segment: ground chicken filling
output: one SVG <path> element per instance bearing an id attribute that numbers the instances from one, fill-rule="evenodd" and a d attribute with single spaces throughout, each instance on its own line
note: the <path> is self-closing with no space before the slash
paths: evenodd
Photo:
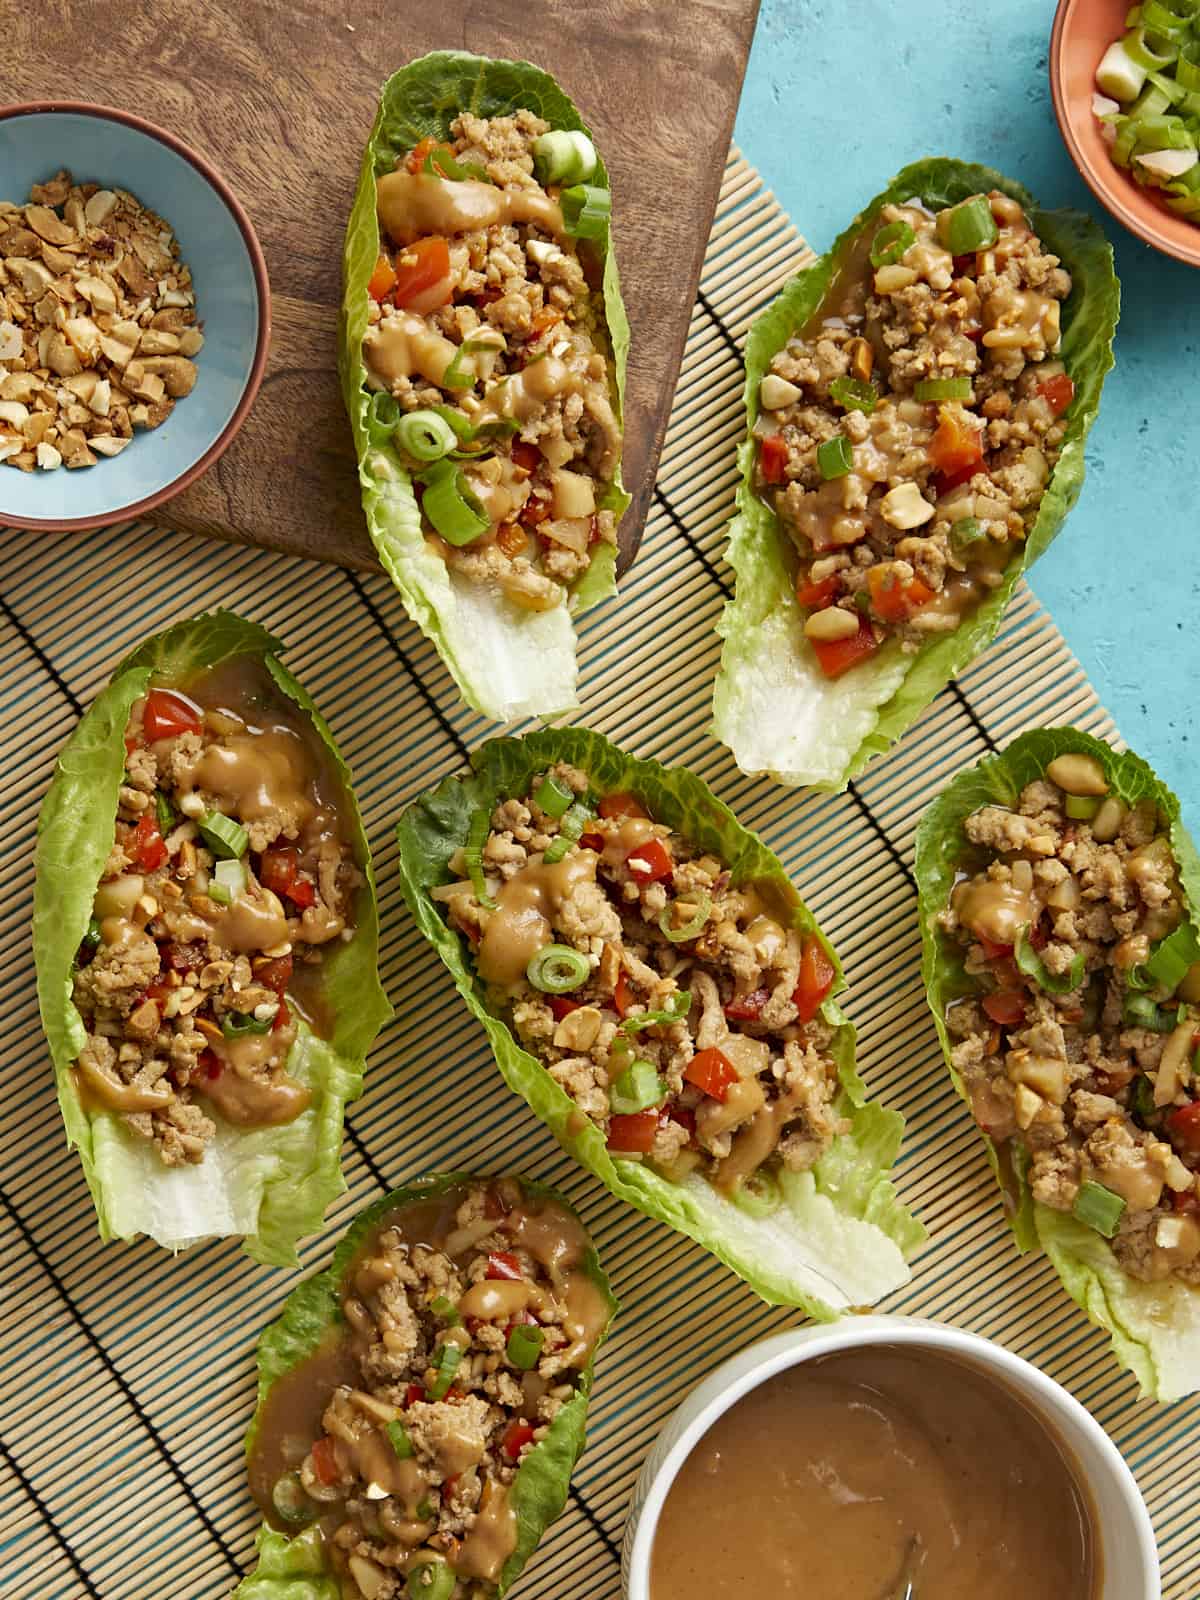
<path id="1" fill-rule="evenodd" d="M 471 942 L 478 972 L 509 1016 L 517 1038 L 605 1135 L 609 1149 L 623 1158 L 647 1160 L 675 1181 L 697 1172 L 725 1191 L 770 1199 L 780 1167 L 807 1171 L 848 1125 L 834 1107 L 840 1086 L 830 1048 L 833 1031 L 819 1010 L 836 974 L 820 939 L 793 926 L 794 912 L 773 887 L 735 884 L 726 865 L 651 817 L 634 794 L 591 795 L 587 775 L 561 763 L 535 779 L 524 798 L 509 798 L 476 819 L 481 850 L 470 880 L 473 850 L 459 851 L 450 866 L 464 878 L 433 891 Z"/>
<path id="2" fill-rule="evenodd" d="M 814 317 L 774 358 L 761 384 L 755 487 L 776 513 L 800 556 L 796 587 L 806 635 L 825 674 L 834 678 L 872 656 L 892 636 L 910 653 L 935 636 L 952 631 L 976 602 L 1001 582 L 1003 571 L 1031 528 L 1065 433 L 1075 386 L 1059 360 L 1061 305 L 1071 291 L 1071 278 L 1035 236 L 1017 202 L 995 191 L 935 214 L 916 202 L 885 206 L 848 252 Z"/>
<path id="3" fill-rule="evenodd" d="M 450 145 L 424 140 L 377 182 L 378 214 L 389 243 L 370 282 L 369 323 L 362 350 L 370 388 L 391 395 L 404 415 L 393 437 L 416 482 L 427 542 L 456 574 L 496 589 L 522 608 L 541 612 L 563 603 L 601 546 L 616 544 L 616 514 L 607 508 L 622 444 L 600 278 L 602 258 L 589 240 L 574 236 L 563 212 L 571 208 L 561 185 L 544 186 L 535 174 L 545 136 L 563 138 L 529 110 L 486 120 L 464 113 L 454 121 Z"/>
<path id="4" fill-rule="evenodd" d="M 966 818 L 965 835 L 973 850 L 940 923 L 965 949 L 965 969 L 978 985 L 978 996 L 953 1003 L 948 1012 L 953 1064 L 962 1075 L 976 1121 L 1000 1145 L 1012 1140 L 1024 1151 L 1032 1195 L 1047 1206 L 1073 1214 L 1107 1236 L 1123 1269 L 1141 1280 L 1175 1277 L 1200 1284 L 1200 1111 L 1196 1076 L 1200 1026 L 1200 949 L 1189 926 L 1166 827 L 1151 798 L 1128 807 L 1111 792 L 1101 763 L 1086 754 L 1066 754 L 1051 762 L 1044 777 L 1024 788 L 1015 811 L 987 805 Z"/>
<path id="5" fill-rule="evenodd" d="M 506 1178 L 403 1205 L 385 1219 L 348 1268 L 340 1288 L 342 1323 L 320 1350 L 276 1383 L 264 1404 L 249 1462 L 251 1487 L 269 1520 L 282 1529 L 317 1521 L 346 1600 L 458 1600 L 492 1595 L 519 1531 L 510 1487 L 525 1458 L 541 1444 L 561 1407 L 572 1398 L 608 1321 L 609 1303 L 585 1265 L 590 1243 L 580 1223 L 562 1204 L 529 1194 L 518 1180 Z"/>
<path id="6" fill-rule="evenodd" d="M 301 1015 L 323 1033 L 319 988 L 324 949 L 352 936 L 353 895 L 362 880 L 350 851 L 342 790 L 310 725 L 292 702 L 285 700 L 261 666 L 243 660 L 186 684 L 186 692 L 156 687 L 134 704 L 125 732 L 126 760 L 114 837 L 74 976 L 74 998 L 88 1035 L 74 1071 L 84 1103 L 113 1111 L 170 1166 L 202 1161 L 220 1121 L 240 1127 L 290 1123 L 309 1105 L 310 1090 L 285 1070 Z"/>

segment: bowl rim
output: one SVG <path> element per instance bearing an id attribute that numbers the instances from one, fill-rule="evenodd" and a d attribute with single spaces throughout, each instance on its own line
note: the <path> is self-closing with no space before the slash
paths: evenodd
<path id="1" fill-rule="evenodd" d="M 247 211 L 215 165 L 176 135 L 138 115 L 118 107 L 88 101 L 41 99 L 0 104 L 0 123 L 26 116 L 53 114 L 81 115 L 123 124 L 159 142 L 187 161 L 217 194 L 239 228 L 249 256 L 258 301 L 256 345 L 250 369 L 237 404 L 217 438 L 197 460 L 158 489 L 136 501 L 101 514 L 68 518 L 38 518 L 22 516 L 17 522 L 0 519 L 0 526 L 50 532 L 81 531 L 138 519 L 180 493 L 215 464 L 241 428 L 261 386 L 269 353 L 271 326 L 271 292 L 265 256 Z"/>
<path id="2" fill-rule="evenodd" d="M 1076 136 L 1069 113 L 1062 64 L 1067 26 L 1073 14 L 1084 0 L 1058 0 L 1050 36 L 1048 59 L 1052 103 L 1060 134 L 1073 164 L 1092 194 L 1117 222 L 1158 252 L 1193 267 L 1200 266 L 1200 227 L 1196 227 L 1197 239 L 1194 246 L 1187 246 L 1168 239 L 1151 228 L 1122 199 L 1119 186 L 1111 186 L 1103 181 Z M 1119 170 L 1107 162 L 1114 173 Z"/>
<path id="3" fill-rule="evenodd" d="M 632 1541 L 626 1537 L 622 1567 L 622 1590 L 625 1600 L 649 1600 L 650 1556 L 662 1508 L 681 1467 L 701 1439 L 727 1410 L 768 1379 L 818 1356 L 867 1345 L 914 1344 L 969 1357 L 1008 1380 L 1012 1388 L 1034 1404 L 1040 1418 L 1054 1420 L 1055 1412 L 1065 1412 L 1091 1439 L 1128 1509 L 1137 1532 L 1138 1558 L 1150 1581 L 1144 1595 L 1129 1600 L 1161 1600 L 1161 1577 L 1156 1540 L 1148 1509 L 1128 1463 L 1104 1428 L 1072 1393 L 1036 1366 L 990 1338 L 932 1319 L 875 1313 L 786 1331 L 756 1343 L 726 1360 L 688 1394 L 665 1423 L 660 1437 L 670 1432 L 680 1414 L 697 1406 L 660 1460 L 652 1449 L 639 1476 L 629 1515 L 636 1518 Z"/>

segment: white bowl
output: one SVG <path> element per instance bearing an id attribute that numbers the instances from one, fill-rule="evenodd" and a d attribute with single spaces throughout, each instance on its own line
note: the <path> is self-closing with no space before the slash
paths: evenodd
<path id="1" fill-rule="evenodd" d="M 1102 1553 L 1103 1582 L 1099 1600 L 1162 1600 L 1155 1535 L 1137 1484 L 1119 1451 L 1090 1413 L 1066 1390 L 1029 1363 L 984 1338 L 930 1320 L 872 1315 L 780 1334 L 755 1345 L 727 1361 L 693 1391 L 671 1417 L 643 1465 L 627 1516 L 623 1547 L 622 1575 L 625 1600 L 649 1600 L 651 1552 L 660 1513 L 677 1474 L 698 1441 L 724 1412 L 761 1383 L 798 1364 L 831 1353 L 869 1345 L 915 1346 L 956 1357 L 1007 1384 L 1040 1416 L 1071 1453 L 1088 1490 L 1095 1515 L 1094 1534 Z"/>

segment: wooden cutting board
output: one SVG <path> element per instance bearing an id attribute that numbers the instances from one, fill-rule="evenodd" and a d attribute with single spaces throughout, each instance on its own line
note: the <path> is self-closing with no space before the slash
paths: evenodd
<path id="1" fill-rule="evenodd" d="M 222 171 L 247 208 L 266 253 L 273 295 L 273 334 L 267 371 L 257 402 L 236 440 L 213 469 L 156 515 L 181 527 L 354 567 L 376 565 L 360 506 L 349 435 L 336 380 L 336 319 L 344 226 L 382 79 L 410 59 L 436 47 L 531 59 L 555 74 L 594 128 L 612 174 L 616 247 L 634 339 L 629 368 L 625 478 L 634 500 L 622 523 L 622 562 L 632 559 L 645 517 L 751 41 L 759 0 L 426 0 L 56 0 L 35 7 L 0 4 L 0 75 L 4 99 L 78 98 L 116 105 L 148 118 L 194 145 Z"/>

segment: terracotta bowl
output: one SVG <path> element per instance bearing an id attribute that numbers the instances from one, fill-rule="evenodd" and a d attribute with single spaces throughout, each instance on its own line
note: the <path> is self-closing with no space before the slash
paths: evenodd
<path id="1" fill-rule="evenodd" d="M 1093 194 L 1117 220 L 1152 247 L 1193 266 L 1200 266 L 1200 226 L 1174 215 L 1112 162 L 1092 108 L 1096 68 L 1109 45 L 1123 35 L 1128 0 L 1059 0 L 1052 32 L 1049 59 L 1052 94 L 1057 121 L 1070 156 Z"/>
<path id="2" fill-rule="evenodd" d="M 250 408 L 263 376 L 270 336 L 270 298 L 265 259 L 248 217 L 220 173 L 176 136 L 122 110 L 79 102 L 45 102 L 0 106 L 0 198 L 23 204 L 33 183 L 44 181 L 66 166 L 78 181 L 125 188 L 167 221 L 179 242 L 182 260 L 191 267 L 205 344 L 197 357 L 196 385 L 158 428 L 137 432 L 125 451 L 85 468 L 26 472 L 0 465 L 0 526 L 54 530 L 83 529 L 139 517 L 183 489 L 217 460 L 236 434 Z"/>

